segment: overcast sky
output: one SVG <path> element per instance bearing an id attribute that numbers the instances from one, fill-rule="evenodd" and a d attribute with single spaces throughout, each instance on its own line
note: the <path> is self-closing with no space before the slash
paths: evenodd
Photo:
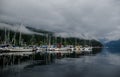
<path id="1" fill-rule="evenodd" d="M 63 36 L 72 36 L 79 37 L 84 38 L 82 37 L 90 38 L 103 39 L 112 40 L 116 40 L 120 38 L 120 1 L 118 0 L 0 0 L 0 22 L 4 22 L 17 23 L 28 24 L 25 26 L 31 26 L 37 28 L 55 32 L 62 35 Z M 0 23 L 0 29 L 2 25 L 3 27 L 3 23 Z"/>

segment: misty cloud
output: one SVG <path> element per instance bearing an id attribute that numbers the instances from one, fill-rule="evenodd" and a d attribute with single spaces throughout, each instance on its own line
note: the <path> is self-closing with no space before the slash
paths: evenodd
<path id="1" fill-rule="evenodd" d="M 83 38 L 88 38 L 101 39 L 116 40 L 120 38 L 120 36 L 118 36 L 118 33 L 120 33 L 120 31 L 118 28 L 120 24 L 119 22 L 120 20 L 120 1 L 116 0 L 9 0 L 0 0 L 0 21 L 5 21 L 15 23 L 19 23 L 28 24 L 28 25 L 36 28 L 43 29 L 54 32 L 56 32 L 56 35 L 67 36 L 71 36 Z M 117 29 L 117 33 L 116 31 Z"/>
<path id="2" fill-rule="evenodd" d="M 41 33 L 34 32 L 26 28 L 27 27 L 22 24 L 20 26 L 19 24 L 13 25 L 8 24 L 4 23 L 0 23 L 0 29 L 5 30 L 9 30 L 7 31 L 11 30 L 15 32 L 20 32 L 26 34 L 31 34 L 44 35 Z"/>

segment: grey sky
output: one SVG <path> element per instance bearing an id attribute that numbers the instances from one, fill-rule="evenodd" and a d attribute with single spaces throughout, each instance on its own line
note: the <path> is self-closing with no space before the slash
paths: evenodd
<path id="1" fill-rule="evenodd" d="M 120 1 L 118 0 L 0 0 L 0 21 L 7 21 L 7 22 L 27 24 L 30 26 L 37 28 L 43 29 L 55 32 L 62 35 L 63 36 L 70 36 L 92 38 L 100 39 L 115 40 L 119 39 L 120 37 L 119 32 L 120 34 Z M 1 23 L 0 25 L 1 27 Z M 84 37 L 83 35 L 84 33 Z"/>

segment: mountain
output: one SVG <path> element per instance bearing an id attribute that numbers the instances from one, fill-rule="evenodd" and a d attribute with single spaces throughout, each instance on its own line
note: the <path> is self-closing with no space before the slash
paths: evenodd
<path id="1" fill-rule="evenodd" d="M 44 35 L 32 34 L 28 34 L 22 33 L 21 35 L 21 39 L 22 43 L 24 43 L 28 45 L 34 44 L 37 45 L 50 44 L 48 43 L 55 44 L 62 43 L 64 45 L 76 45 L 74 44 L 81 45 L 85 45 L 100 46 L 101 48 L 102 44 L 98 41 L 93 39 L 94 40 L 87 40 L 73 37 L 69 37 L 67 38 L 54 36 L 54 32 L 46 31 L 47 30 L 38 29 L 31 27 L 25 26 L 23 27 L 32 32 L 39 33 L 43 34 Z M 19 39 L 20 33 L 19 31 L 15 32 L 17 30 L 12 31 L 14 30 L 6 29 L 6 33 L 5 34 L 5 30 L 1 29 L 0 30 L 0 44 L 1 44 L 5 41 L 5 37 L 6 37 L 6 41 L 9 43 L 13 43 L 13 39 L 15 39 L 16 46 L 17 45 L 19 45 Z M 7 26 L 12 24 L 7 23 L 8 24 Z M 11 25 L 10 29 L 12 27 Z M 47 37 L 46 35 L 47 33 Z M 77 44 L 76 42 L 77 40 Z"/>
<path id="2" fill-rule="evenodd" d="M 120 53 L 120 40 L 114 40 L 116 41 L 111 41 L 105 44 L 106 47 L 108 47 L 107 50 L 111 53 L 117 54 Z"/>
<path id="3" fill-rule="evenodd" d="M 106 46 L 110 48 L 120 48 L 120 40 L 115 40 L 117 41 L 111 41 L 105 44 L 105 46 Z"/>

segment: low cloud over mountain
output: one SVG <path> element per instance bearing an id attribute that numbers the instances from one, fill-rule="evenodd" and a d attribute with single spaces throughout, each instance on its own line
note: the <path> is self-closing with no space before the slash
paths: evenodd
<path id="1" fill-rule="evenodd" d="M 120 37 L 119 32 L 120 34 L 120 22 L 119 24 L 120 18 L 120 1 L 118 0 L 0 0 L 0 21 L 2 22 L 6 21 L 10 23 L 19 23 L 26 24 L 31 27 L 38 28 L 36 29 L 41 29 L 51 31 L 56 33 L 56 35 L 67 36 L 71 36 L 83 38 L 92 39 L 105 39 L 108 41 L 114 40 L 118 40 Z M 1 27 L 6 25 L 0 23 L 0 29 Z M 24 31 L 30 33 L 30 31 L 24 29 Z"/>

